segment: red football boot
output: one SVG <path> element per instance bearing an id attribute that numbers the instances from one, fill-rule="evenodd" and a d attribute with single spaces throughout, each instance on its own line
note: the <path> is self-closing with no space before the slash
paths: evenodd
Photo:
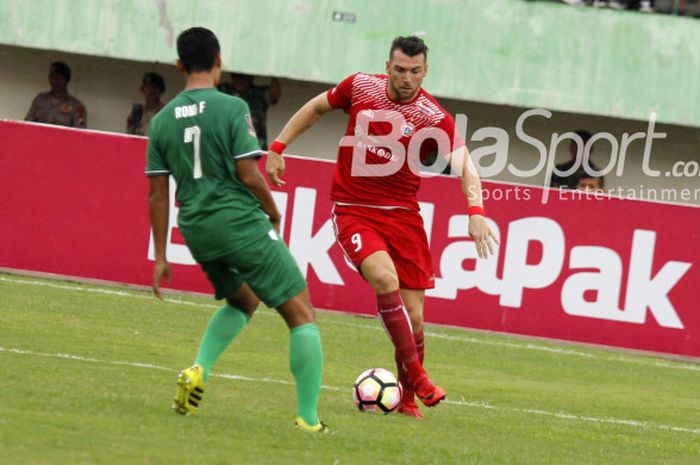
<path id="1" fill-rule="evenodd" d="M 442 388 L 432 383 L 427 375 L 422 375 L 414 389 L 416 394 L 422 403 L 427 407 L 433 407 L 446 398 L 446 392 Z"/>
<path id="2" fill-rule="evenodd" d="M 410 399 L 406 398 L 402 400 L 397 409 L 397 412 L 403 415 L 414 417 L 417 419 L 422 419 L 424 416 L 413 398 L 412 394 Z"/>

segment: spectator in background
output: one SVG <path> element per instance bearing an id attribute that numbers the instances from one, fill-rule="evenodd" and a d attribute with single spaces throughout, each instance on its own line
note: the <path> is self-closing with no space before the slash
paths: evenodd
<path id="1" fill-rule="evenodd" d="M 599 8 L 604 7 L 608 7 L 614 9 L 619 9 L 617 10 L 625 9 L 626 5 L 625 6 L 626 1 L 604 0 L 594 0 L 592 6 Z"/>
<path id="2" fill-rule="evenodd" d="M 219 90 L 225 93 L 236 96 L 244 100 L 249 106 L 251 117 L 257 136 L 259 144 L 263 150 L 267 150 L 267 112 L 270 105 L 275 105 L 279 100 L 281 96 L 281 90 L 279 80 L 275 78 L 271 78 L 269 86 L 262 86 L 254 85 L 254 77 L 250 75 L 237 73 L 231 73 L 231 82 L 223 83 L 219 84 Z"/>
<path id="3" fill-rule="evenodd" d="M 143 95 L 145 100 L 145 104 L 134 103 L 130 114 L 127 119 L 127 133 L 138 135 L 148 135 L 152 118 L 164 105 L 161 101 L 161 97 L 164 93 L 166 89 L 164 81 L 160 74 L 153 72 L 148 72 L 143 76 L 142 83 L 140 90 Z"/>
<path id="4" fill-rule="evenodd" d="M 71 78 L 71 70 L 67 64 L 58 60 L 50 65 L 48 80 L 51 87 L 50 91 L 40 93 L 35 97 L 24 120 L 80 128 L 86 128 L 87 115 L 85 107 L 79 100 L 68 93 L 67 86 Z"/>
<path id="5" fill-rule="evenodd" d="M 625 3 L 626 9 L 631 10 L 637 10 L 641 12 L 648 13 L 654 12 L 654 0 L 627 0 L 623 3 Z"/>
<path id="6" fill-rule="evenodd" d="M 640 3 L 639 11 L 642 12 L 647 12 L 649 13 L 654 12 L 654 0 L 642 0 Z"/>
<path id="7" fill-rule="evenodd" d="M 564 177 L 553 174 L 551 180 L 550 187 L 557 187 L 562 188 L 575 189 L 580 172 L 578 171 L 570 175 Z M 569 161 L 556 165 L 557 170 L 561 172 L 570 170 L 576 162 L 578 147 L 576 141 L 572 140 L 569 147 L 569 151 L 571 158 Z M 591 133 L 585 130 L 579 130 L 574 133 L 580 136 L 585 146 L 591 138 Z M 600 171 L 590 159 L 589 160 L 590 168 L 596 171 Z M 593 152 L 592 146 L 589 153 L 589 157 Z"/>
<path id="8" fill-rule="evenodd" d="M 619 10 L 625 9 L 632 10 L 636 10 L 647 13 L 654 11 L 654 0 L 624 0 L 620 1 L 610 0 L 592 0 L 592 6 L 598 8 L 602 8 L 606 7 Z M 561 0 L 566 4 L 584 6 L 587 4 L 586 0 Z"/>
<path id="9" fill-rule="evenodd" d="M 604 177 L 600 176 L 592 176 L 583 170 L 579 170 L 575 176 L 576 181 L 575 186 L 576 190 L 595 193 L 599 193 L 604 191 Z"/>

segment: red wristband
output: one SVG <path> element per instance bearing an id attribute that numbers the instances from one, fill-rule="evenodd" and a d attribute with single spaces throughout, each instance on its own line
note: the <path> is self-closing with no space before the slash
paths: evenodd
<path id="1" fill-rule="evenodd" d="M 481 206 L 472 206 L 468 208 L 468 212 L 469 216 L 476 215 L 486 216 L 485 215 L 485 211 L 483 207 Z"/>
<path id="2" fill-rule="evenodd" d="M 269 151 L 272 151 L 277 153 L 281 155 L 285 151 L 287 146 L 283 143 L 276 140 L 269 145 Z"/>

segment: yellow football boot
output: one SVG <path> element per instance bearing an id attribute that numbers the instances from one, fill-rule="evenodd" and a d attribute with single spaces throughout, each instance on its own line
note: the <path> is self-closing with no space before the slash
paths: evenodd
<path id="1" fill-rule="evenodd" d="M 182 371 L 178 376 L 177 384 L 178 386 L 172 407 L 175 412 L 184 415 L 190 415 L 195 413 L 202 400 L 204 389 L 204 380 L 203 382 L 204 371 L 203 367 L 199 365 L 195 365 Z"/>

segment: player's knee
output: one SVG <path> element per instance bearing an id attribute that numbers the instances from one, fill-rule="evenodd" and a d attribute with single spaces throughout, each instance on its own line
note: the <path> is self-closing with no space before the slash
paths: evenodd
<path id="1" fill-rule="evenodd" d="M 378 293 L 384 293 L 391 292 L 397 290 L 399 286 L 399 282 L 398 277 L 395 273 L 390 270 L 380 270 L 375 274 L 370 282 Z"/>
<path id="2" fill-rule="evenodd" d="M 303 309 L 301 309 L 293 316 L 293 320 L 290 325 L 290 328 L 305 324 L 312 323 L 316 323 L 315 313 L 312 307 L 307 305 L 304 305 Z"/>
<path id="3" fill-rule="evenodd" d="M 306 291 L 303 292 L 285 302 L 277 308 L 278 313 L 282 316 L 290 329 L 303 324 L 312 323 L 316 323 L 315 312 L 307 296 Z"/>
<path id="4" fill-rule="evenodd" d="M 229 305 L 236 308 L 252 316 L 255 311 L 258 307 L 261 301 L 256 297 L 237 298 L 231 297 L 227 299 L 228 306 Z"/>

